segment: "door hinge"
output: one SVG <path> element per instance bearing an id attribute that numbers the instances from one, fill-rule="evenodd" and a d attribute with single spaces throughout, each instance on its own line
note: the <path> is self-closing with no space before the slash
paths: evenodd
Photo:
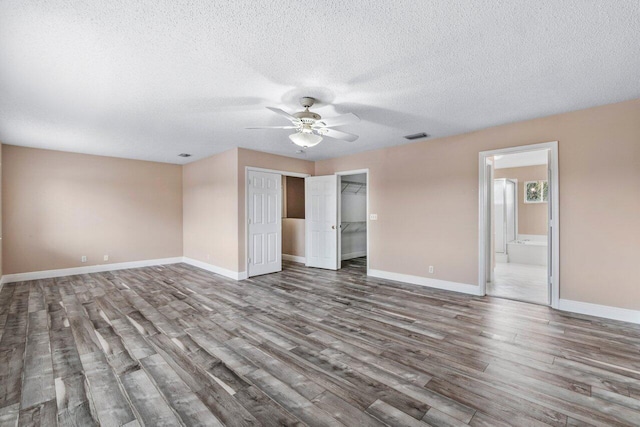
<path id="1" fill-rule="evenodd" d="M 251 219 L 250 218 L 247 220 L 249 225 L 250 223 L 251 225 Z"/>
<path id="2" fill-rule="evenodd" d="M 252 263 L 251 262 L 251 258 L 248 258 L 248 264 Z"/>

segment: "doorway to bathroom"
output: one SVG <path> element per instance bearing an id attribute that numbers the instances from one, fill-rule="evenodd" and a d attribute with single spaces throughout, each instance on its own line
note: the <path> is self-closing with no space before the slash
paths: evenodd
<path id="1" fill-rule="evenodd" d="M 480 153 L 480 283 L 483 294 L 498 297 L 545 305 L 557 306 L 559 285 L 558 277 L 558 226 L 557 143 L 546 143 Z"/>

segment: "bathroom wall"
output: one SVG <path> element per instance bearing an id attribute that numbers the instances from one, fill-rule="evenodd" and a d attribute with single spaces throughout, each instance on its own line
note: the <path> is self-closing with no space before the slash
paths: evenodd
<path id="1" fill-rule="evenodd" d="M 531 235 L 546 236 L 548 232 L 547 220 L 548 214 L 548 203 L 524 203 L 525 196 L 524 185 L 525 181 L 547 180 L 547 165 L 535 165 L 522 167 L 495 169 L 494 178 L 508 178 L 517 180 L 518 188 L 517 192 L 518 218 L 518 235 Z"/>

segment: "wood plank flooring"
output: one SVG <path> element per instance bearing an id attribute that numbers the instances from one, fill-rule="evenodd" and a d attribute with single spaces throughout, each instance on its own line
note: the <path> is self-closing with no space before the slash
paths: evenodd
<path id="1" fill-rule="evenodd" d="M 0 425 L 137 426 L 222 425 L 401 426 L 636 426 L 640 425 L 640 326 L 563 313 L 540 306 L 487 297 L 474 297 L 366 277 L 363 259 L 349 261 L 340 272 L 309 269 L 289 262 L 284 272 L 237 282 L 182 264 L 5 284 L 0 291 Z"/>

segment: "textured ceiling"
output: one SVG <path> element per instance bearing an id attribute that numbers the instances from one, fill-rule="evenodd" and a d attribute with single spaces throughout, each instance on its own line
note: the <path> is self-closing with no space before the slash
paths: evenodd
<path id="1" fill-rule="evenodd" d="M 437 137 L 640 97 L 640 4 L 637 0 L 435 1 L 253 1 L 140 1 L 4 0 L 0 2 L 0 141 L 9 144 L 176 163 L 184 163 L 237 146 L 315 160 L 405 143 L 403 135 L 424 131 Z M 304 95 L 316 96 L 324 103 L 316 111 L 326 117 L 348 112 L 361 116 L 362 122 L 339 129 L 361 135 L 355 143 L 327 139 L 301 156 L 288 140 L 288 130 L 245 130 L 249 126 L 288 124 L 285 120 L 263 107 L 272 106 L 298 111 L 297 98 Z M 181 151 L 194 154 L 189 160 L 177 156 Z"/>

